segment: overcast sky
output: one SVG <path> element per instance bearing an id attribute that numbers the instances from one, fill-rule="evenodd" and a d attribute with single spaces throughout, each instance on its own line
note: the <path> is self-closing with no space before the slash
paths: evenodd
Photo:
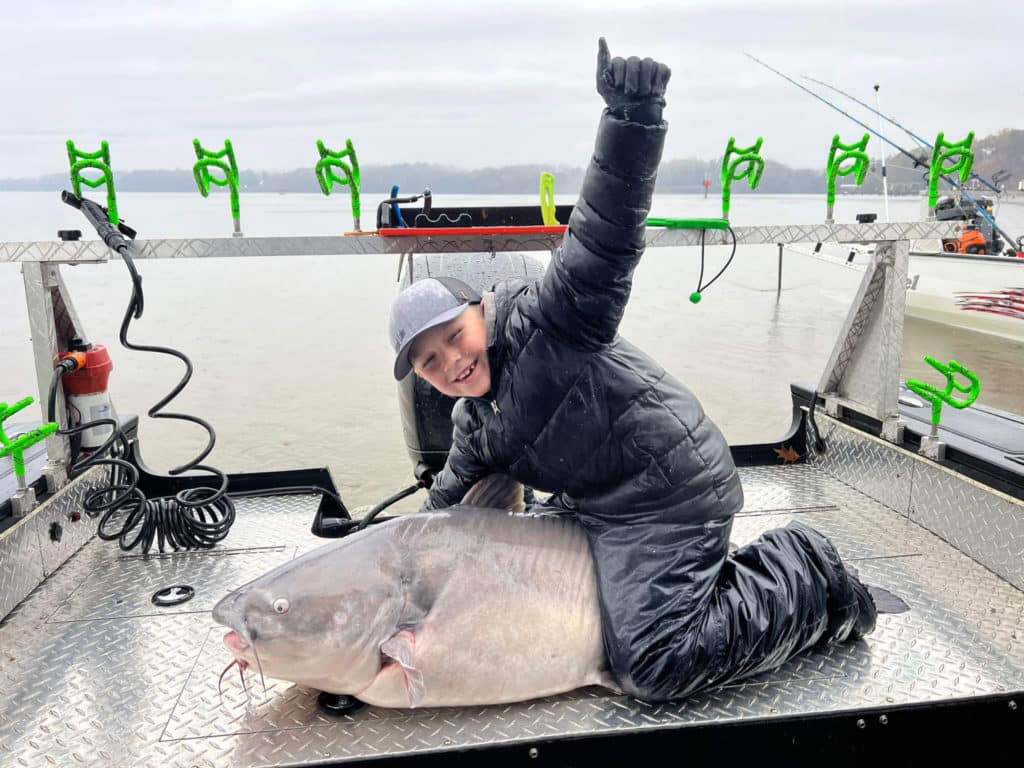
<path id="1" fill-rule="evenodd" d="M 805 74 L 831 83 L 873 104 L 873 84 L 880 83 L 882 109 L 932 142 L 940 129 L 957 141 L 973 128 L 980 137 L 1005 127 L 1024 128 L 1024 67 L 1019 59 L 1023 15 L 1019 0 L 963 3 L 944 0 L 857 0 L 852 11 L 827 0 L 738 0 L 485 2 L 296 0 L 111 2 L 107 0 L 36 0 L 32 3 L 5 3 L 0 25 L 0 178 L 67 172 L 66 139 L 90 151 L 107 138 L 115 170 L 190 168 L 194 136 L 213 149 L 231 137 L 240 168 L 282 170 L 315 165 L 318 137 L 337 150 L 351 137 L 363 165 L 422 160 L 473 168 L 516 163 L 584 165 L 589 156 L 602 103 L 593 86 L 598 36 L 606 36 L 612 55 L 651 56 L 671 66 L 666 115 L 670 125 L 664 158 L 720 156 L 731 134 L 741 146 L 764 136 L 763 157 L 806 168 L 824 167 L 832 134 L 854 141 L 864 130 L 744 56 L 745 50 L 794 77 Z M 834 94 L 827 94 L 875 128 L 877 118 Z M 883 132 L 909 148 L 912 140 L 887 125 Z"/>

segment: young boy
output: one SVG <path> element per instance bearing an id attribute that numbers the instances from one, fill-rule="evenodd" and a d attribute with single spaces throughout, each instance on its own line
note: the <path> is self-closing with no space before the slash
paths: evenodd
<path id="1" fill-rule="evenodd" d="M 604 644 L 611 671 L 624 691 L 644 701 L 664 701 L 770 669 L 813 645 L 857 638 L 873 630 L 876 610 L 866 589 L 846 571 L 831 543 L 816 531 L 794 522 L 729 555 L 728 544 L 733 518 L 743 505 L 743 490 L 726 441 L 689 390 L 617 332 L 630 291 L 632 273 L 645 247 L 645 226 L 668 124 L 661 120 L 669 68 L 650 59 L 611 59 L 604 38 L 599 41 L 597 89 L 607 105 L 601 116 L 595 148 L 561 247 L 539 280 L 503 280 L 481 296 L 461 282 L 449 278 L 419 280 L 397 296 L 391 310 L 390 330 L 398 381 L 413 371 L 446 395 L 455 397 L 453 444 L 444 468 L 435 477 L 425 509 L 458 505 L 473 484 L 492 473 L 506 473 L 528 487 L 553 493 L 549 503 L 575 514 L 588 535 L 597 573 Z"/>

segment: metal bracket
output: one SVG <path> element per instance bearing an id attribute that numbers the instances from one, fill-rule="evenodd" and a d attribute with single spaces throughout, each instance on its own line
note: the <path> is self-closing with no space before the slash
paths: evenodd
<path id="1" fill-rule="evenodd" d="M 919 452 L 924 457 L 938 461 L 944 460 L 945 454 L 946 443 L 939 438 L 930 435 L 922 437 Z"/>
<path id="2" fill-rule="evenodd" d="M 825 396 L 825 410 L 828 415 L 834 418 L 840 419 L 842 416 L 842 405 L 839 399 L 833 396 Z"/>
<path id="3" fill-rule="evenodd" d="M 881 433 L 881 438 L 900 445 L 903 441 L 906 423 L 897 416 L 892 416 L 885 419 L 882 424 Z"/>
<path id="4" fill-rule="evenodd" d="M 52 263 L 44 267 L 42 273 L 43 287 L 50 290 L 59 289 L 63 286 L 58 263 Z"/>
<path id="5" fill-rule="evenodd" d="M 53 494 L 67 483 L 68 479 L 67 469 L 65 465 L 61 463 L 54 463 L 48 461 L 40 473 L 46 481 L 46 486 L 48 494 Z"/>
<path id="6" fill-rule="evenodd" d="M 36 507 L 37 503 L 34 489 L 31 487 L 27 487 L 17 491 L 11 499 L 12 516 L 16 519 L 24 517 Z"/>

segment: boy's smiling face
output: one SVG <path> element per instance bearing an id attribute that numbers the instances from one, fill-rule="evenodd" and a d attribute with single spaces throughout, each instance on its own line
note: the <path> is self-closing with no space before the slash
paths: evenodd
<path id="1" fill-rule="evenodd" d="M 426 380 L 442 393 L 451 397 L 482 397 L 490 391 L 490 376 L 486 342 L 486 326 L 481 305 L 471 305 L 459 316 L 448 322 L 425 331 L 418 336 L 409 351 L 409 359 L 416 374 Z"/>

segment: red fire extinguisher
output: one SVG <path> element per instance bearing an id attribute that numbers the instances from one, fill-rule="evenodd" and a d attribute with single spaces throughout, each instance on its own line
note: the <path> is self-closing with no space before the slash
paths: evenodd
<path id="1" fill-rule="evenodd" d="M 76 338 L 71 341 L 68 352 L 61 355 L 62 360 L 72 358 L 77 364 L 76 369 L 61 375 L 70 416 L 71 427 L 113 417 L 107 388 L 112 362 L 104 345 L 85 343 Z M 87 450 L 101 447 L 113 430 L 112 425 L 103 423 L 81 432 L 82 448 Z"/>

